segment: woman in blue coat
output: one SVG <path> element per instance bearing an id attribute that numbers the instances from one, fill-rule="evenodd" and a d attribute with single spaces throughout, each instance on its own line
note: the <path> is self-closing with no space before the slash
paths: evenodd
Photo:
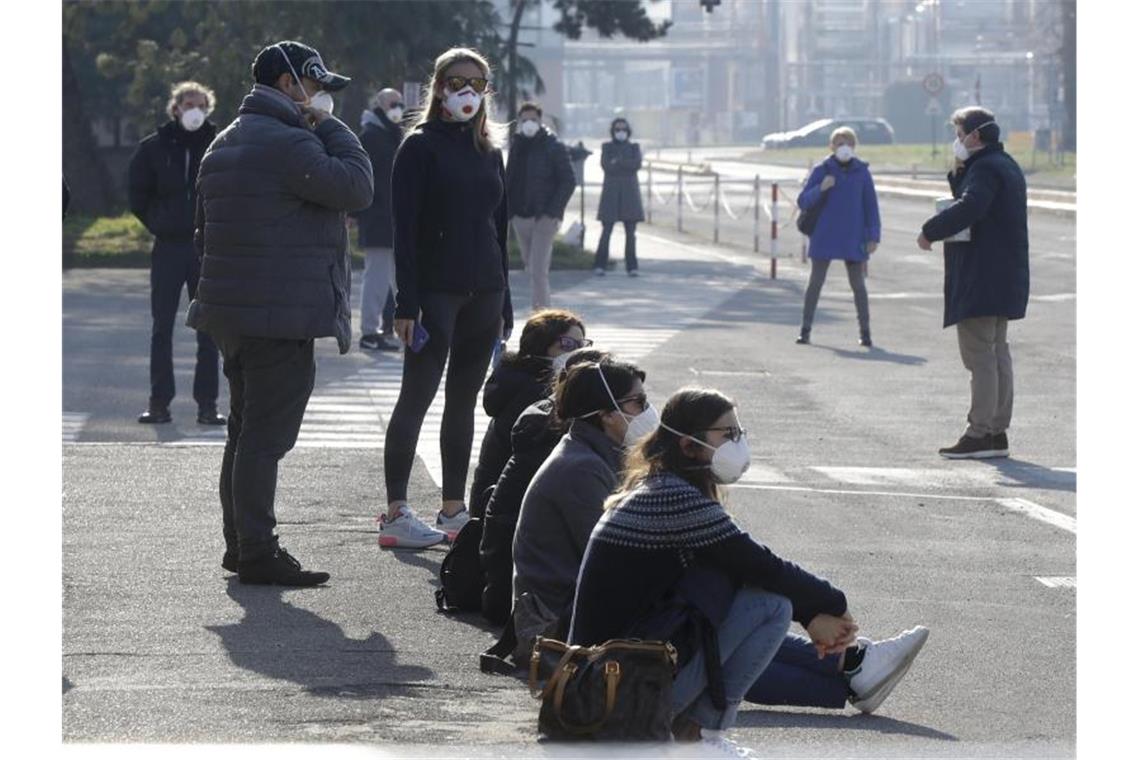
<path id="1" fill-rule="evenodd" d="M 859 345 L 871 347 L 868 299 L 864 278 L 863 264 L 877 248 L 881 232 L 877 198 L 868 164 L 854 157 L 857 139 L 854 130 L 842 126 L 833 132 L 830 139 L 832 155 L 813 170 L 796 202 L 803 213 L 818 203 L 824 204 L 810 239 L 811 274 L 805 296 L 801 331 L 796 343 L 809 344 L 813 317 L 831 259 L 841 259 L 845 262 L 848 279 L 854 295 L 860 332 Z"/>

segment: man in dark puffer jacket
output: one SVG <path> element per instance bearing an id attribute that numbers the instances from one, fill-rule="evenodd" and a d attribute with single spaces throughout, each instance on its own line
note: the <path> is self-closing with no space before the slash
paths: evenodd
<path id="1" fill-rule="evenodd" d="M 306 586 L 326 582 L 328 573 L 306 571 L 276 542 L 274 502 L 278 461 L 295 443 L 315 377 L 314 337 L 336 336 L 341 354 L 350 347 L 349 276 L 346 213 L 368 207 L 374 194 L 370 160 L 350 128 L 331 116 L 331 92 L 343 88 L 350 80 L 328 71 L 316 49 L 288 40 L 262 49 L 253 65 L 255 88 L 243 99 L 238 118 L 220 134 L 201 162 L 196 240 L 202 260 L 202 272 L 196 299 L 190 305 L 188 325 L 211 333 L 223 353 L 223 372 L 230 383 L 231 408 L 220 485 L 226 551 L 222 567 L 238 572 L 240 582 Z"/>

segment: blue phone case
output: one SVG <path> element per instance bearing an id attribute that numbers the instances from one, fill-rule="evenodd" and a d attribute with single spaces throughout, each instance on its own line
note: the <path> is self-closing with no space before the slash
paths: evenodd
<path id="1" fill-rule="evenodd" d="M 414 353 L 419 353 L 428 341 L 430 336 L 426 330 L 418 321 L 414 326 L 413 333 L 413 337 L 411 349 Z"/>

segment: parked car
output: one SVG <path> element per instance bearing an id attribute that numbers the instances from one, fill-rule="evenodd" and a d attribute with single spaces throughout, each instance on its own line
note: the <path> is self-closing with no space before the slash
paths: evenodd
<path id="1" fill-rule="evenodd" d="M 775 149 L 797 147 L 828 147 L 831 132 L 841 126 L 848 126 L 855 130 L 860 144 L 892 144 L 894 140 L 894 130 L 884 118 L 854 117 L 838 119 L 829 118 L 816 120 L 796 130 L 785 132 L 769 133 L 762 138 L 762 147 L 766 149 Z"/>

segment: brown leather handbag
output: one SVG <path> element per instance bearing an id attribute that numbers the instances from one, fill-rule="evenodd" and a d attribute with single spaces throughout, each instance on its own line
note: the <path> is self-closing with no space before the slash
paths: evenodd
<path id="1" fill-rule="evenodd" d="M 551 738 L 562 740 L 591 739 L 613 741 L 646 740 L 669 741 L 672 716 L 672 687 L 677 664 L 677 652 L 669 642 L 614 639 L 593 647 L 571 646 L 556 640 L 538 637 L 532 651 L 529 680 L 532 695 L 542 702 L 539 715 L 539 731 Z"/>

